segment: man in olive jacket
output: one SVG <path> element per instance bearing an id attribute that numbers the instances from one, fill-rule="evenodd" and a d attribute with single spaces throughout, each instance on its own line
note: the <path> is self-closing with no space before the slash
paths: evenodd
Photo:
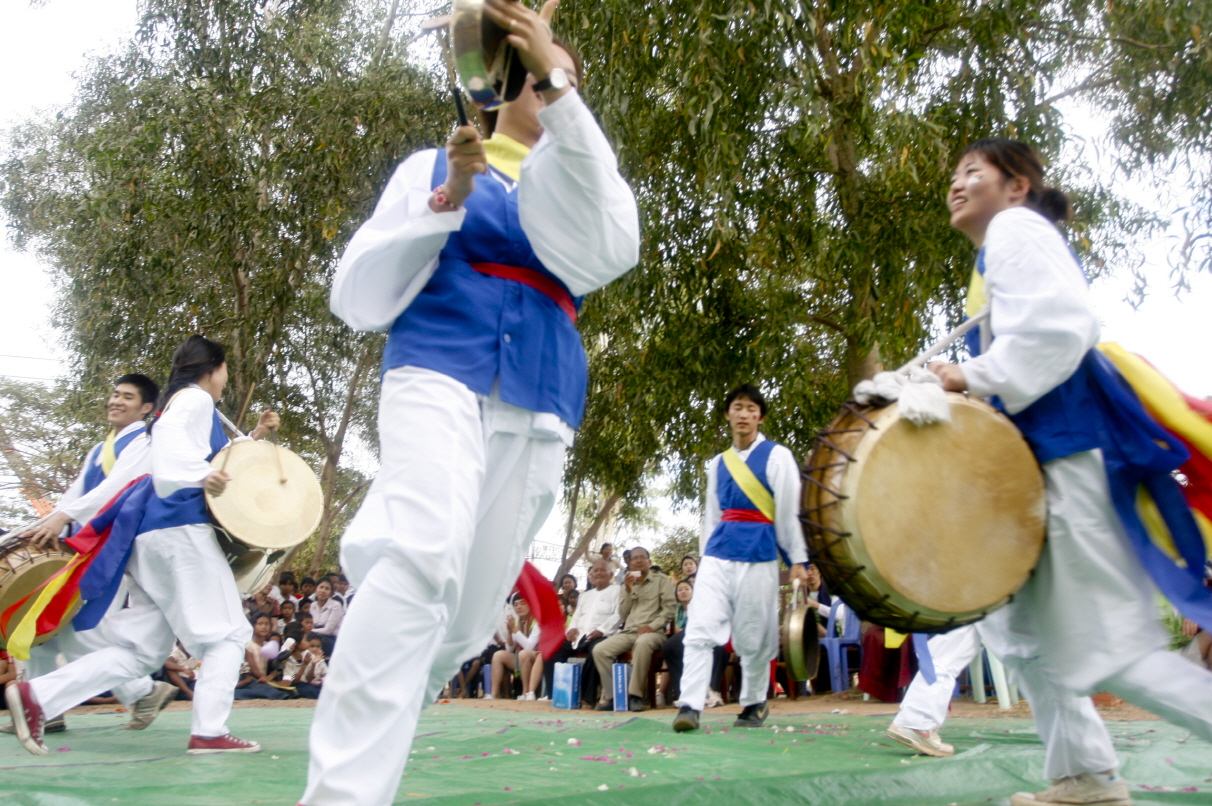
<path id="1" fill-rule="evenodd" d="M 666 626 L 675 614 L 676 602 L 673 584 L 659 569 L 652 569 L 648 549 L 637 547 L 631 550 L 627 573 L 619 594 L 619 612 L 624 624 L 620 632 L 600 642 L 593 650 L 593 659 L 604 685 L 596 710 L 612 711 L 611 694 L 612 667 L 619 655 L 631 652 L 633 666 L 629 688 L 628 710 L 643 711 L 645 690 L 653 653 L 659 650 L 666 638 Z"/>

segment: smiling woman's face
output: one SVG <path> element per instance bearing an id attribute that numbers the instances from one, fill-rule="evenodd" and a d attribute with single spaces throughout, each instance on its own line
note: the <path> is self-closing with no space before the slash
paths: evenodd
<path id="1" fill-rule="evenodd" d="M 967 235 L 978 244 L 983 243 L 985 231 L 993 217 L 1003 210 L 1024 204 L 1029 185 L 1025 177 L 1009 177 L 989 161 L 979 151 L 972 151 L 961 157 L 952 176 L 947 197 L 951 225 Z"/>

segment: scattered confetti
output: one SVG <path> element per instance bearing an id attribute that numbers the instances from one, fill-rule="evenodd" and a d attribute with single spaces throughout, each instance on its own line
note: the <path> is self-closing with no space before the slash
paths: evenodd
<path id="1" fill-rule="evenodd" d="M 630 767 L 627 772 L 632 777 L 639 777 L 641 775 L 636 767 Z"/>
<path id="2" fill-rule="evenodd" d="M 606 784 L 602 784 L 597 787 L 598 791 L 607 791 L 610 787 Z"/>

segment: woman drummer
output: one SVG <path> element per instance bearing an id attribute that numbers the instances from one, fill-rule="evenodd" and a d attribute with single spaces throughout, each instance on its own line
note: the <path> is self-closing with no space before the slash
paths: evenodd
<path id="1" fill-rule="evenodd" d="M 1069 204 L 1063 192 L 1045 185 L 1039 156 L 1025 143 L 1000 138 L 977 141 L 964 150 L 953 175 L 948 196 L 951 223 L 980 249 L 969 301 L 970 315 L 987 299 L 992 311 L 986 334 L 969 342 L 972 359 L 961 364 L 931 364 L 947 390 L 997 398 L 1034 450 L 1047 479 L 1048 539 L 1037 571 L 1014 602 L 980 623 L 982 638 L 1015 672 L 1029 699 L 1049 755 L 1045 771 L 1056 783 L 1045 792 L 1014 795 L 1014 806 L 1062 803 L 1131 804 L 1126 784 L 1115 773 L 1116 760 L 1108 736 L 1089 705 L 1074 709 L 1075 695 L 1106 689 L 1212 741 L 1212 674 L 1169 653 L 1154 611 L 1153 593 L 1113 502 L 1111 482 L 1118 467 L 1103 462 L 1108 454 L 1118 456 L 1129 439 L 1159 452 L 1168 448 L 1139 437 L 1151 428 L 1143 409 L 1115 397 L 1116 379 L 1094 349 L 1100 332 L 1081 268 L 1056 225 L 1069 217 Z"/>
<path id="2" fill-rule="evenodd" d="M 215 407 L 228 379 L 224 347 L 199 335 L 189 337 L 175 352 L 162 410 L 151 428 L 151 475 L 138 483 L 152 485 L 126 570 L 131 605 L 109 617 L 114 645 L 88 655 L 34 681 L 9 686 L 6 693 L 19 738 L 31 753 L 46 754 L 41 737 L 43 713 L 57 714 L 124 681 L 137 678 L 161 667 L 177 639 L 204 667 L 195 691 L 188 753 L 259 752 L 259 744 L 231 736 L 226 725 L 245 647 L 252 634 L 234 578 L 209 522 L 203 491 L 220 496 L 231 478 L 221 470 L 213 470 L 208 461 L 229 443 Z M 280 422 L 277 413 L 263 412 L 251 437 L 262 439 Z"/>

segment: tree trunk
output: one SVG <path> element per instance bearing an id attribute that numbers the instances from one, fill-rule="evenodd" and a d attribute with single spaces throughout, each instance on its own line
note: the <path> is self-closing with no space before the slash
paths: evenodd
<path id="1" fill-rule="evenodd" d="M 554 577 L 555 581 L 561 579 L 584 555 L 588 547 L 599 532 L 602 526 L 609 518 L 622 499 L 622 494 L 614 493 L 607 497 L 590 527 L 581 535 L 573 552 L 563 561 Z"/>
<path id="2" fill-rule="evenodd" d="M 37 513 L 39 517 L 44 517 L 53 511 L 53 505 L 46 499 L 46 491 L 34 480 L 33 475 L 25 459 L 16 448 L 8 431 L 0 424 L 0 451 L 19 482 L 21 491 Z"/>

